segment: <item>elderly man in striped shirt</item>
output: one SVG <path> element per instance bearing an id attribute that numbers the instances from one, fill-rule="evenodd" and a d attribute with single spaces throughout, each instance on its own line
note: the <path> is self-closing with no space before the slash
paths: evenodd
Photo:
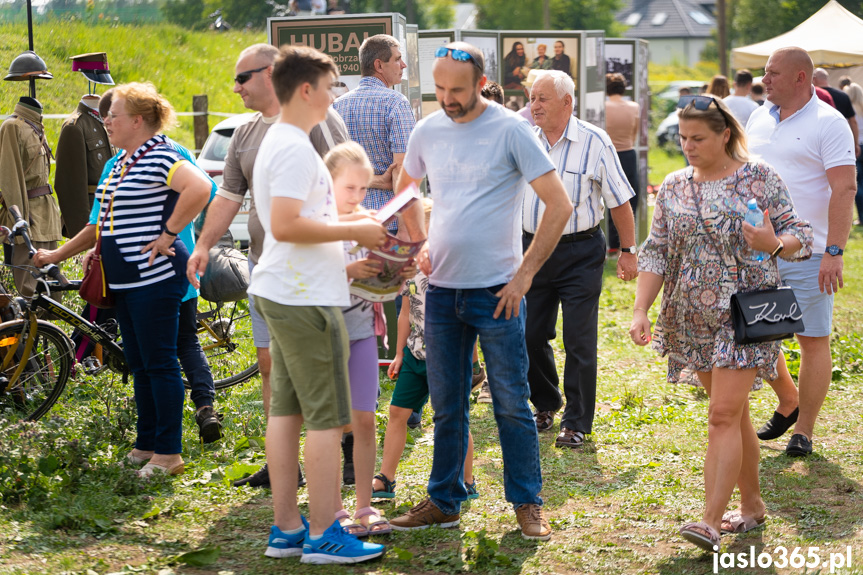
<path id="1" fill-rule="evenodd" d="M 560 71 L 550 71 L 535 81 L 531 89 L 530 106 L 536 125 L 535 132 L 554 163 L 574 207 L 573 213 L 555 250 L 534 278 L 527 296 L 526 340 L 529 360 L 528 376 L 538 432 L 553 428 L 555 414 L 563 405 L 553 351 L 548 341 L 554 338 L 559 305 L 563 312 L 563 339 L 566 356 L 564 374 L 565 409 L 561 421 L 561 429 L 555 443 L 557 447 L 579 448 L 592 430 L 596 398 L 598 305 L 606 253 L 605 237 L 600 228 L 605 206 L 609 207 L 613 221 L 619 232 L 622 248 L 617 265 L 617 277 L 628 282 L 637 276 L 637 265 L 633 215 L 629 202 L 634 193 L 625 176 L 607 132 L 573 117 L 574 85 L 572 78 Z M 546 207 L 529 188 L 523 199 L 523 248 L 527 251 Z"/>
<path id="2" fill-rule="evenodd" d="M 392 36 L 381 34 L 367 38 L 359 48 L 361 79 L 358 87 L 337 99 L 333 106 L 345 121 L 350 138 L 363 146 L 371 161 L 375 173 L 362 206 L 376 211 L 394 197 L 393 184 L 397 179 L 405 154 L 409 137 L 415 125 L 415 120 L 408 98 L 391 88 L 401 82 L 402 72 L 406 67 L 398 40 Z M 389 230 L 395 233 L 397 224 L 394 220 Z"/>

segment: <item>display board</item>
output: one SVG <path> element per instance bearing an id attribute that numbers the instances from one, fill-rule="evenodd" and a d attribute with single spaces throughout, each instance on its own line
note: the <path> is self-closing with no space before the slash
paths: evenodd
<path id="1" fill-rule="evenodd" d="M 452 30 L 430 30 L 419 32 L 419 43 L 418 53 L 419 59 L 423 116 L 426 116 L 440 109 L 435 94 L 434 80 L 432 74 L 432 67 L 435 59 L 434 54 L 438 48 L 456 40 L 456 32 Z"/>
<path id="2" fill-rule="evenodd" d="M 277 47 L 285 44 L 310 46 L 332 56 L 339 68 L 340 79 L 351 90 L 358 86 L 360 78 L 359 47 L 366 38 L 378 34 L 388 34 L 393 36 L 399 41 L 405 62 L 410 62 L 411 56 L 408 46 L 405 16 L 395 13 L 334 16 L 288 17 L 268 18 L 268 42 Z M 401 83 L 394 88 L 409 97 L 409 71 L 405 68 Z"/>
<path id="3" fill-rule="evenodd" d="M 406 29 L 407 47 L 404 58 L 407 65 L 408 89 L 408 96 L 416 121 L 422 119 L 422 109 L 421 74 L 419 54 L 419 35 L 418 26 L 413 24 L 407 24 Z"/>
<path id="4" fill-rule="evenodd" d="M 648 80 L 648 42 L 640 39 L 631 39 L 615 38 L 605 40 L 605 73 L 620 73 L 625 77 L 627 86 L 625 97 L 638 103 L 640 107 L 640 122 L 638 138 L 635 143 L 638 160 L 638 169 L 639 189 L 635 190 L 639 197 L 638 206 L 635 215 L 636 238 L 639 245 L 649 234 L 649 222 L 647 214 L 648 152 L 648 139 L 650 102 Z"/>
<path id="5" fill-rule="evenodd" d="M 574 114 L 579 115 L 579 106 L 582 101 L 579 78 L 581 69 L 579 64 L 582 48 L 582 32 L 574 31 L 501 31 L 499 44 L 500 82 L 504 90 L 505 106 L 515 110 L 523 108 L 528 102 L 523 83 L 528 77 L 531 69 L 564 71 L 573 78 L 576 88 L 576 96 L 574 104 Z"/>
<path id="6" fill-rule="evenodd" d="M 582 87 L 584 91 L 584 103 L 579 112 L 578 117 L 583 120 L 601 128 L 605 129 L 605 74 L 606 72 L 604 31 L 587 31 L 582 35 L 583 45 L 583 57 L 580 61 L 581 66 L 580 77 L 583 78 Z"/>

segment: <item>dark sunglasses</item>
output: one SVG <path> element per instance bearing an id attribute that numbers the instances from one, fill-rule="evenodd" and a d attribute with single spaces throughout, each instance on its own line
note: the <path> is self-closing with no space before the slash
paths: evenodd
<path id="1" fill-rule="evenodd" d="M 484 70 L 471 54 L 462 50 L 440 46 L 435 53 L 435 58 L 446 58 L 447 55 L 451 53 L 452 59 L 461 62 L 471 62 L 481 70 Z"/>
<path id="2" fill-rule="evenodd" d="M 236 83 L 242 85 L 249 81 L 254 73 L 260 72 L 267 69 L 270 66 L 268 65 L 257 69 L 245 71 L 238 74 L 234 79 Z"/>
<path id="3" fill-rule="evenodd" d="M 681 96 L 677 104 L 677 109 L 683 109 L 692 104 L 695 109 L 701 111 L 705 111 L 709 108 L 711 104 L 715 104 L 717 108 L 721 109 L 714 98 L 710 96 L 700 95 L 686 95 Z"/>

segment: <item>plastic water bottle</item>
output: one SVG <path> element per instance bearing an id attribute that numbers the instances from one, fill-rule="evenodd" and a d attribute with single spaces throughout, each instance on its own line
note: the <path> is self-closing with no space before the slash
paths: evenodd
<path id="1" fill-rule="evenodd" d="M 745 215 L 745 221 L 755 227 L 762 227 L 764 214 L 758 207 L 756 200 L 753 198 L 748 201 L 747 207 L 747 211 Z M 765 260 L 767 256 L 766 252 L 752 250 L 751 260 L 761 262 Z"/>

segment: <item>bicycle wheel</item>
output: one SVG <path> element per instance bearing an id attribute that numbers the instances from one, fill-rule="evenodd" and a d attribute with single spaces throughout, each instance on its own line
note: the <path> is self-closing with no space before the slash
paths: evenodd
<path id="1" fill-rule="evenodd" d="M 61 394 L 70 376 L 73 359 L 73 348 L 71 340 L 61 329 L 45 321 L 38 320 L 33 348 L 25 359 L 24 355 L 27 334 L 25 321 L 18 320 L 0 325 L 0 390 L 0 404 L 3 410 L 28 421 L 36 421 L 50 410 Z"/>
<path id="2" fill-rule="evenodd" d="M 206 356 L 213 376 L 215 389 L 223 389 L 247 381 L 258 373 L 257 355 L 252 333 L 252 324 L 248 300 L 242 300 L 235 302 L 215 303 L 199 298 L 198 309 L 198 335 L 201 346 Z M 188 381 L 184 378 L 184 385 L 190 389 Z"/>

